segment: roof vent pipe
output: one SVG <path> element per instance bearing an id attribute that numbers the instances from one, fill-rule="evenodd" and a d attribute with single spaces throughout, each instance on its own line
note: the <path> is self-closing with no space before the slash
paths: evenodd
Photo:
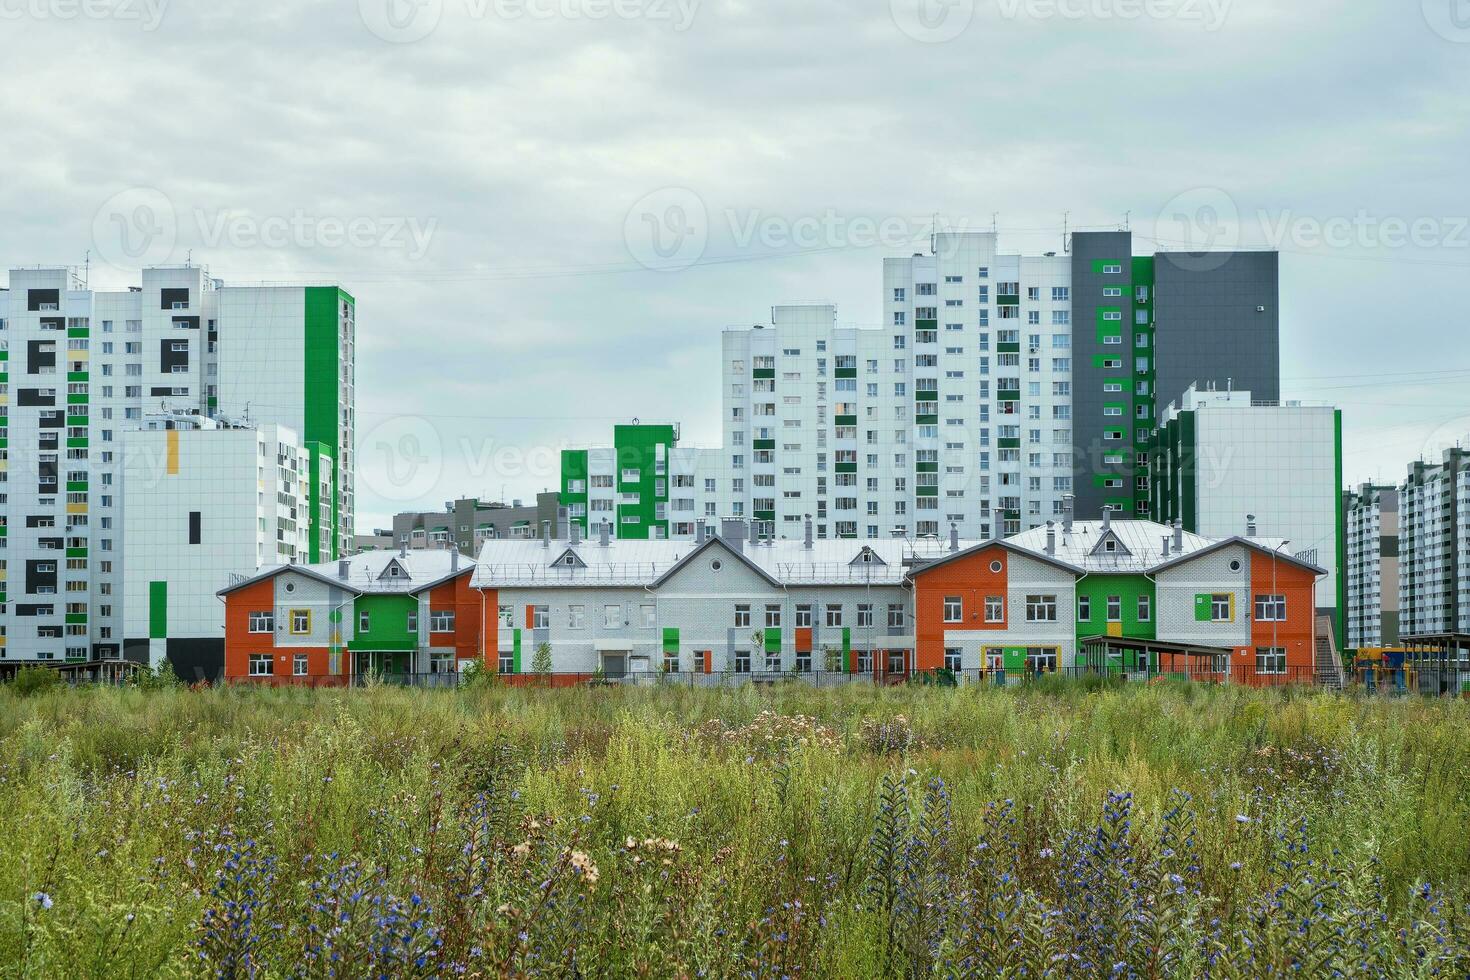
<path id="1" fill-rule="evenodd" d="M 456 574 L 459 570 L 459 565 L 460 553 L 457 547 L 451 547 L 450 568 L 451 574 Z"/>
<path id="2" fill-rule="evenodd" d="M 809 550 L 814 548 L 813 529 L 813 522 L 810 514 L 805 516 L 804 529 L 804 549 Z"/>
<path id="3" fill-rule="evenodd" d="M 399 556 L 402 558 L 407 558 L 407 542 L 405 541 L 401 543 Z"/>
<path id="4" fill-rule="evenodd" d="M 551 521 L 547 520 L 542 522 L 542 542 L 543 548 L 549 548 L 551 535 Z"/>
<path id="5" fill-rule="evenodd" d="M 1056 552 L 1056 539 L 1055 522 L 1049 519 L 1046 523 L 1046 541 L 1045 550 L 1048 555 L 1054 556 Z"/>
<path id="6" fill-rule="evenodd" d="M 606 549 L 609 545 L 610 535 L 610 526 L 607 520 L 605 519 L 599 523 L 599 546 Z"/>
<path id="7" fill-rule="evenodd" d="M 949 548 L 950 552 L 957 552 L 959 549 L 959 538 L 957 524 L 954 522 L 950 522 L 950 537 Z"/>
<path id="8" fill-rule="evenodd" d="M 350 561 L 344 558 L 338 561 L 338 578 L 345 581 L 349 578 L 350 572 Z"/>
<path id="9" fill-rule="evenodd" d="M 1073 494 L 1068 493 L 1063 496 L 1064 510 L 1062 527 L 1064 534 L 1070 535 L 1073 529 L 1074 515 L 1074 504 L 1075 498 Z"/>
<path id="10" fill-rule="evenodd" d="M 1111 529 L 1111 517 L 1112 509 L 1110 505 L 1105 505 L 1102 509 L 1102 529 L 1105 533 Z"/>
<path id="11" fill-rule="evenodd" d="M 578 546 L 581 542 L 581 524 L 579 520 L 571 520 L 569 527 L 570 535 L 569 540 L 571 546 Z"/>
<path id="12" fill-rule="evenodd" d="M 1182 553 L 1184 549 L 1183 542 L 1183 527 L 1181 519 L 1176 518 L 1173 527 L 1173 539 L 1174 549 L 1176 553 Z"/>
<path id="13" fill-rule="evenodd" d="M 1170 539 L 1169 535 L 1162 535 L 1162 556 L 1167 559 L 1170 555 Z"/>
<path id="14" fill-rule="evenodd" d="M 1247 514 L 1247 529 L 1246 533 L 1248 537 L 1255 537 L 1257 534 L 1257 530 L 1256 515 L 1252 514 Z"/>

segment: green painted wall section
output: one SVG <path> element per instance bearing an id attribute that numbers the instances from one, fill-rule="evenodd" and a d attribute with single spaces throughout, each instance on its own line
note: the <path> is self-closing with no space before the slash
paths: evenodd
<path id="1" fill-rule="evenodd" d="M 649 539 L 654 537 L 653 527 L 661 527 L 667 537 L 668 526 L 667 515 L 663 521 L 657 520 L 657 504 L 668 505 L 668 473 L 656 473 L 658 447 L 663 446 L 665 464 L 676 441 L 676 431 L 674 425 L 616 425 L 614 429 L 615 469 L 615 486 L 618 494 L 635 492 L 639 494 L 638 504 L 615 504 L 617 538 Z M 638 481 L 624 483 L 621 472 L 626 469 L 638 469 Z M 625 524 L 622 519 L 627 516 L 638 516 L 638 522 Z M 657 485 L 662 480 L 663 493 L 657 493 Z"/>
<path id="2" fill-rule="evenodd" d="M 580 503 L 583 512 L 573 519 L 580 525 L 584 532 L 589 528 L 589 516 L 586 511 L 589 495 L 589 469 L 588 450 L 563 450 L 561 456 L 561 469 L 560 504 L 569 508 Z M 580 491 L 574 493 L 570 488 L 572 481 L 582 481 Z"/>
<path id="3" fill-rule="evenodd" d="M 516 674 L 522 673 L 522 653 L 523 647 L 522 630 L 518 628 L 513 631 L 513 663 L 512 672 Z"/>
<path id="4" fill-rule="evenodd" d="M 336 287 L 306 287 L 304 309 L 304 430 L 301 435 L 304 442 L 320 444 L 333 460 L 331 486 L 332 492 L 331 523 L 329 528 L 319 528 L 320 503 L 317 478 L 310 484 L 309 547 L 318 560 L 330 561 L 339 558 L 340 499 L 340 462 L 341 458 L 339 401 L 341 383 L 340 304 L 353 302 L 349 294 Z M 312 476 L 318 475 L 318 463 L 313 452 Z M 330 535 L 324 544 L 322 535 Z"/>
<path id="5" fill-rule="evenodd" d="M 167 596 L 168 590 L 166 581 L 151 581 L 149 585 L 149 637 L 155 639 L 166 639 L 168 635 L 167 612 Z"/>
<path id="6" fill-rule="evenodd" d="M 1340 652 L 1346 643 L 1347 587 L 1346 583 L 1347 567 L 1346 544 L 1346 501 L 1343 494 L 1338 492 L 1336 527 L 1337 608 L 1335 617 L 1336 625 L 1336 644 Z M 1343 419 L 1341 410 L 1335 410 L 1334 417 L 1336 487 L 1340 491 L 1343 487 Z"/>
<path id="7" fill-rule="evenodd" d="M 1113 596 L 1119 597 L 1121 605 L 1119 621 L 1111 625 L 1122 627 L 1120 637 L 1139 639 L 1155 639 L 1157 635 L 1158 608 L 1154 581 L 1143 575 L 1118 575 L 1092 574 L 1078 579 L 1076 590 L 1078 599 L 1077 630 L 1078 641 L 1091 636 L 1108 635 L 1110 622 L 1107 613 L 1107 599 Z M 1149 619 L 1145 621 L 1139 618 L 1139 597 L 1147 597 Z M 1080 617 L 1083 597 L 1090 601 L 1090 618 L 1085 620 Z"/>
<path id="8" fill-rule="evenodd" d="M 409 614 L 417 613 L 419 606 L 418 597 L 409 595 L 365 595 L 357 597 L 352 608 L 353 637 L 348 644 L 348 649 L 355 651 L 415 650 L 418 645 L 418 633 L 408 629 Z M 369 615 L 369 631 L 360 631 L 361 615 L 365 612 Z"/>
<path id="9" fill-rule="evenodd" d="M 663 633 L 663 652 L 667 655 L 678 655 L 680 647 L 680 630 L 677 628 L 664 628 Z"/>
<path id="10" fill-rule="evenodd" d="M 849 673 L 856 673 L 858 665 L 856 651 L 852 650 L 851 639 L 851 627 L 842 627 L 842 651 L 844 660 L 848 663 L 849 669 Z"/>
<path id="11" fill-rule="evenodd" d="M 764 648 L 767 653 L 779 654 L 781 650 L 781 629 L 778 627 L 769 627 L 764 630 Z"/>

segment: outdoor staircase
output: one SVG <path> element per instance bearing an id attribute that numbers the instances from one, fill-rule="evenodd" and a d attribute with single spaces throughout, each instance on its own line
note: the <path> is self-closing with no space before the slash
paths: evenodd
<path id="1" fill-rule="evenodd" d="M 1334 624 L 1331 616 L 1318 616 L 1316 620 L 1314 660 L 1314 679 L 1318 686 L 1334 690 L 1341 690 L 1346 684 L 1340 657 L 1336 648 Z"/>

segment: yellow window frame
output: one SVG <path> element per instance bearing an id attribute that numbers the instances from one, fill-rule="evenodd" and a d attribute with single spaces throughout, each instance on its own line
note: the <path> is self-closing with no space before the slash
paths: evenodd
<path id="1" fill-rule="evenodd" d="M 289 613 L 289 631 L 291 635 L 309 635 L 312 631 L 312 611 L 309 609 L 300 609 L 292 608 Z M 304 616 L 305 620 L 305 629 L 297 629 L 297 615 Z"/>

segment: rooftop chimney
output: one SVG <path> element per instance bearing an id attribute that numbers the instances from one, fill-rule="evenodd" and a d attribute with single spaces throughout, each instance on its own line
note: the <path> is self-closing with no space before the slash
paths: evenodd
<path id="1" fill-rule="evenodd" d="M 345 581 L 350 577 L 350 561 L 344 558 L 338 561 L 338 578 Z"/>
<path id="2" fill-rule="evenodd" d="M 401 543 L 399 556 L 402 558 L 406 558 L 408 549 L 406 541 Z"/>
<path id="3" fill-rule="evenodd" d="M 722 522 L 720 537 L 731 547 L 743 554 L 746 534 L 746 524 L 741 518 L 724 518 Z"/>
<path id="4" fill-rule="evenodd" d="M 1112 509 L 1110 505 L 1105 505 L 1102 509 L 1102 530 L 1106 532 L 1111 529 L 1111 517 Z"/>
<path id="5" fill-rule="evenodd" d="M 695 521 L 695 541 L 696 545 L 704 543 L 705 538 L 706 524 L 704 519 L 701 518 Z"/>
<path id="6" fill-rule="evenodd" d="M 564 506 L 557 507 L 557 517 L 556 538 L 560 540 L 569 540 L 568 522 L 569 524 L 568 509 Z"/>
<path id="7" fill-rule="evenodd" d="M 1252 514 L 1247 514 L 1247 529 L 1246 533 L 1248 537 L 1255 537 L 1257 534 L 1257 530 L 1256 515 Z"/>
<path id="8" fill-rule="evenodd" d="M 599 523 L 599 546 L 605 548 L 609 546 L 610 534 L 610 526 L 607 520 L 605 519 Z"/>
<path id="9" fill-rule="evenodd" d="M 950 522 L 950 539 L 949 548 L 950 552 L 957 552 L 959 549 L 959 538 L 957 524 L 954 522 Z"/>
<path id="10" fill-rule="evenodd" d="M 1175 552 L 1179 553 L 1183 553 L 1183 528 L 1181 519 L 1176 518 L 1173 525 L 1173 544 Z"/>
<path id="11" fill-rule="evenodd" d="M 1048 555 L 1055 555 L 1056 551 L 1056 539 L 1055 522 L 1049 519 L 1046 523 L 1046 541 L 1045 550 Z"/>
<path id="12" fill-rule="evenodd" d="M 551 533 L 551 521 L 542 521 L 542 540 L 543 548 L 549 548 Z"/>
<path id="13" fill-rule="evenodd" d="M 814 547 L 813 530 L 813 522 L 810 514 L 805 516 L 804 529 L 804 548 L 810 550 Z"/>
<path id="14" fill-rule="evenodd" d="M 1070 535 L 1073 529 L 1074 513 L 1074 495 L 1069 493 L 1063 495 L 1064 510 L 1062 527 L 1064 534 Z"/>
<path id="15" fill-rule="evenodd" d="M 581 543 L 581 526 L 580 521 L 572 520 L 569 527 L 570 534 L 569 541 L 573 547 Z"/>
<path id="16" fill-rule="evenodd" d="M 451 547 L 450 570 L 452 575 L 459 571 L 460 557 L 460 553 L 457 547 Z"/>
<path id="17" fill-rule="evenodd" d="M 1170 539 L 1169 535 L 1162 535 L 1162 556 L 1166 558 L 1170 556 Z"/>

